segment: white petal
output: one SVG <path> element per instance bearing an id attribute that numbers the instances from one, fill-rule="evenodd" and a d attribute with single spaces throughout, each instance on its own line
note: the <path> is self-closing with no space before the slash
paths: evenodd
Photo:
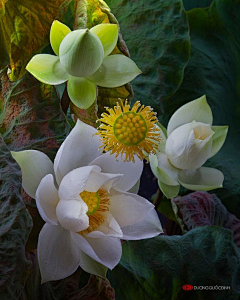
<path id="1" fill-rule="evenodd" d="M 165 153 L 160 153 L 160 152 L 155 155 L 156 154 L 150 154 L 149 157 L 150 165 L 153 172 L 156 177 L 164 183 L 168 185 L 179 185 L 177 180 L 178 178 L 178 169 L 173 166 L 168 159 Z"/>
<path id="2" fill-rule="evenodd" d="M 80 196 L 79 199 L 73 200 L 63 201 L 65 200 L 60 200 L 57 206 L 56 211 L 57 216 L 58 220 L 62 227 L 66 229 L 74 232 L 78 232 L 87 229 L 89 226 L 89 219 L 87 215 L 88 207 L 84 201 L 80 199 Z"/>
<path id="3" fill-rule="evenodd" d="M 101 238 L 100 239 L 96 238 L 89 238 L 85 236 L 84 237 L 79 234 L 71 232 L 71 235 L 73 240 L 79 248 L 89 256 L 101 264 L 102 264 L 111 269 L 112 269 L 117 265 L 120 260 L 122 252 L 122 249 L 120 239 L 115 238 L 111 237 Z"/>
<path id="4" fill-rule="evenodd" d="M 103 278 L 106 278 L 107 267 L 99 263 L 86 254 L 82 251 L 80 249 L 80 266 L 84 271 L 94 275 L 99 276 Z"/>
<path id="5" fill-rule="evenodd" d="M 102 188 L 108 191 L 112 188 L 113 184 L 115 187 L 116 181 L 117 183 L 121 179 L 123 175 L 121 174 L 115 174 L 103 173 L 98 171 L 94 171 L 94 169 L 90 174 L 85 186 L 84 190 L 85 190 L 89 192 L 96 192 L 101 188 Z M 98 168 L 100 167 L 96 166 L 94 167 Z"/>
<path id="6" fill-rule="evenodd" d="M 39 235 L 38 246 L 38 258 L 42 280 L 42 283 L 53 280 L 59 280 L 65 278 L 69 276 L 75 272 L 79 265 L 79 250 L 77 246 L 73 243 L 71 239 L 70 232 L 64 229 L 60 226 L 56 226 L 48 224 L 45 224 L 42 229 Z"/>
<path id="7" fill-rule="evenodd" d="M 109 197 L 110 201 L 110 205 L 109 207 L 110 211 L 120 226 L 121 228 L 125 226 L 132 225 L 141 222 L 146 216 L 149 212 L 154 206 L 150 202 L 138 195 L 134 194 L 119 192 L 112 189 Z"/>
<path id="8" fill-rule="evenodd" d="M 123 234 L 123 238 L 121 239 L 128 240 L 138 240 L 142 239 L 151 238 L 163 233 L 162 227 L 158 216 L 157 213 L 154 208 L 148 213 L 148 214 L 144 220 L 137 224 L 131 226 L 127 226 L 122 228 Z"/>
<path id="9" fill-rule="evenodd" d="M 140 186 L 140 178 L 135 185 L 129 190 L 126 192 L 131 193 L 137 194 L 139 190 Z"/>
<path id="10" fill-rule="evenodd" d="M 172 116 L 168 124 L 167 131 L 168 136 L 178 127 L 184 124 L 192 122 L 193 120 L 204 123 L 212 125 L 213 119 L 212 112 L 210 107 L 207 102 L 206 97 L 205 95 L 184 105 L 179 108 Z"/>
<path id="11" fill-rule="evenodd" d="M 198 122 L 193 121 L 192 123 L 185 124 L 179 127 L 172 132 L 168 138 L 166 144 L 165 151 L 168 158 L 173 166 L 180 169 L 187 170 L 193 170 L 198 168 L 202 166 L 207 160 L 211 152 L 212 146 L 212 137 L 214 134 L 209 125 Z M 200 127 L 204 127 L 207 132 L 205 139 L 200 139 L 196 138 L 196 134 L 195 130 Z"/>
<path id="12" fill-rule="evenodd" d="M 76 199 L 76 198 L 81 192 L 85 190 L 85 187 L 89 177 L 92 170 L 100 171 L 100 168 L 97 166 L 85 166 L 87 167 L 82 167 L 75 169 L 67 174 L 62 180 L 59 189 L 59 198 L 62 200 L 71 200 Z"/>
<path id="13" fill-rule="evenodd" d="M 47 174 L 41 181 L 36 192 L 36 203 L 40 214 L 44 221 L 53 225 L 57 225 L 56 207 L 59 201 L 58 192 L 54 184 L 54 179 L 52 174 Z"/>
<path id="14" fill-rule="evenodd" d="M 217 188 L 221 188 L 223 183 L 224 177 L 221 171 L 217 170 L 217 169 L 205 167 L 202 167 L 198 169 L 193 171 L 180 171 L 179 174 L 179 181 L 181 185 L 190 190 L 199 191 L 209 191 Z"/>
<path id="15" fill-rule="evenodd" d="M 47 155 L 39 151 L 35 150 L 24 150 L 26 151 L 12 152 L 11 153 L 14 159 L 16 160 L 20 167 L 22 172 L 22 185 L 24 189 L 28 195 L 35 199 L 35 195 L 39 184 L 43 177 L 44 177 L 48 174 L 54 174 L 53 169 L 53 164 Z"/>
<path id="16" fill-rule="evenodd" d="M 90 126 L 78 120 L 75 126 L 62 145 L 57 153 L 56 157 L 54 161 L 54 169 L 56 176 L 57 181 L 59 185 L 64 176 L 71 171 L 76 168 L 88 165 L 91 161 L 98 157 L 101 154 L 97 151 L 101 144 L 99 140 L 99 137 L 94 134 L 98 131 L 91 126 Z"/>
<path id="17" fill-rule="evenodd" d="M 115 155 L 110 155 L 108 151 L 107 153 L 103 154 L 91 162 L 90 165 L 97 165 L 102 168 L 102 172 L 107 173 L 119 174 L 123 174 L 122 178 L 118 181 L 117 181 L 115 185 L 115 189 L 118 189 L 123 191 L 127 191 L 133 187 L 137 182 L 141 176 L 143 168 L 143 162 L 139 158 L 135 157 L 135 163 L 131 162 L 125 162 L 121 159 L 117 160 L 114 156 Z"/>
<path id="18" fill-rule="evenodd" d="M 86 235 L 87 237 L 96 238 L 107 237 L 107 236 L 111 237 L 122 238 L 123 234 L 122 235 L 122 231 L 119 225 L 115 219 L 110 212 L 102 212 L 101 214 L 104 216 L 105 220 L 105 222 L 103 223 L 95 230 Z"/>

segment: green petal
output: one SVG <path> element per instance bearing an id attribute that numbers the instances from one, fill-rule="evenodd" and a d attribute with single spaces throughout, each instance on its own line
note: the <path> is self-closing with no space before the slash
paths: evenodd
<path id="1" fill-rule="evenodd" d="M 62 41 L 67 34 L 71 32 L 70 28 L 64 24 L 56 20 L 54 21 L 53 21 L 50 32 L 50 40 L 51 46 L 56 55 L 59 55 L 59 48 Z"/>
<path id="2" fill-rule="evenodd" d="M 87 79 L 82 77 L 75 77 L 71 76 L 68 81 L 67 88 L 68 94 L 72 102 L 78 107 L 82 109 L 86 109 L 90 107 L 93 103 L 96 98 L 96 85 Z"/>
<path id="3" fill-rule="evenodd" d="M 106 56 L 110 54 L 112 52 L 116 45 L 118 38 L 118 25 L 116 24 L 100 24 L 91 28 L 90 31 L 97 35 L 99 38 L 103 46 L 104 50 L 104 56 Z"/>
<path id="4" fill-rule="evenodd" d="M 162 182 L 159 179 L 158 183 L 159 187 L 164 195 L 169 199 L 176 197 L 178 194 L 180 189 L 180 185 L 176 186 L 167 185 Z"/>
<path id="5" fill-rule="evenodd" d="M 48 174 L 54 175 L 53 164 L 49 157 L 43 153 L 39 151 L 35 150 L 26 150 L 17 152 L 11 151 L 12 156 L 16 161 L 20 167 L 22 172 L 22 185 L 24 189 L 28 195 L 35 199 L 35 194 L 39 184 L 43 177 L 44 177 Z"/>
<path id="6" fill-rule="evenodd" d="M 172 166 L 167 157 L 166 154 L 162 153 L 157 153 L 157 155 L 151 154 L 150 153 L 149 158 L 150 166 L 155 176 L 162 182 L 167 185 L 175 186 L 179 185 L 178 180 L 178 169 L 177 169 L 173 166 Z"/>
<path id="7" fill-rule="evenodd" d="M 84 271 L 94 275 L 99 276 L 103 278 L 106 278 L 106 275 L 108 268 L 94 260 L 82 251 L 80 249 L 80 266 Z"/>
<path id="8" fill-rule="evenodd" d="M 212 142 L 212 148 L 211 153 L 209 158 L 213 156 L 220 150 L 224 143 L 228 132 L 228 126 L 212 126 L 211 129 L 216 133 L 213 135 Z"/>
<path id="9" fill-rule="evenodd" d="M 98 70 L 102 63 L 104 55 L 104 50 L 101 42 L 99 38 L 93 33 L 87 29 L 81 29 L 70 32 L 63 40 L 60 46 L 59 51 L 60 62 L 65 68 L 70 75 L 80 77 L 86 77 L 91 75 Z"/>
<path id="10" fill-rule="evenodd" d="M 212 112 L 210 107 L 207 102 L 206 97 L 205 95 L 184 105 L 177 110 L 172 116 L 168 124 L 167 132 L 169 136 L 173 130 L 182 125 L 193 121 L 200 122 L 212 125 L 213 119 Z"/>
<path id="11" fill-rule="evenodd" d="M 205 167 L 202 167 L 198 169 L 193 171 L 184 171 L 184 170 L 179 172 L 179 181 L 183 187 L 184 187 L 190 190 L 197 191 L 209 191 L 214 189 L 221 188 L 223 183 L 224 177 L 221 171 L 217 170 L 217 169 Z"/>
<path id="12" fill-rule="evenodd" d="M 69 76 L 63 67 L 60 63 L 59 58 L 56 56 L 51 55 L 47 54 L 38 54 L 33 57 L 25 68 L 36 78 L 40 81 L 47 84 L 53 85 L 57 85 L 62 83 L 68 80 Z"/>
<path id="13" fill-rule="evenodd" d="M 131 59 L 123 55 L 118 54 L 105 57 L 100 68 L 92 75 L 88 78 L 92 81 L 98 86 L 112 88 L 121 86 L 129 82 L 135 78 L 135 77 L 141 73 L 141 71 Z"/>

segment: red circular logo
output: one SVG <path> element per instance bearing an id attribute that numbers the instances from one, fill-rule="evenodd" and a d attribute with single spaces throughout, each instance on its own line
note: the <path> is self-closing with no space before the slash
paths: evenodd
<path id="1" fill-rule="evenodd" d="M 186 284 L 182 286 L 182 289 L 186 291 L 194 290 L 193 289 L 193 285 L 187 284 Z"/>

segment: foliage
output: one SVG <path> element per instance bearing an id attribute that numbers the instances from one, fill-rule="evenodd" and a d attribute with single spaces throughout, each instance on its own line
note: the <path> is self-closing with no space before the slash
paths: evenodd
<path id="1" fill-rule="evenodd" d="M 235 155 L 240 152 L 240 144 L 237 142 L 240 137 L 240 129 L 239 122 L 240 118 L 239 106 L 240 96 L 239 83 L 240 69 L 239 65 L 240 59 L 239 49 L 240 39 L 238 33 L 240 29 L 240 20 L 238 17 L 240 13 L 240 1 L 215 0 L 209 9 L 203 9 L 201 8 L 192 10 L 187 13 L 191 32 L 191 54 L 189 62 L 186 68 L 183 82 L 176 94 L 167 101 L 163 101 L 163 114 L 160 118 L 165 125 L 174 111 L 184 104 L 206 93 L 210 107 L 213 111 L 214 119 L 214 124 L 223 125 L 229 125 L 229 132 L 225 144 L 219 153 L 208 161 L 207 166 L 219 169 L 225 175 L 224 188 L 215 192 L 226 206 L 229 211 L 240 217 L 240 193 L 238 176 L 239 172 L 240 164 L 239 156 Z"/>
<path id="2" fill-rule="evenodd" d="M 185 12 L 181 0 L 162 0 L 158 1 L 152 0 L 147 2 L 143 0 L 139 1 L 107 0 L 107 2 L 120 23 L 123 36 L 131 53 L 131 57 L 143 72 L 142 76 L 135 79 L 132 83 L 136 99 L 145 104 L 152 106 L 156 112 L 161 112 L 160 103 L 163 99 L 167 99 L 176 92 L 183 79 L 184 71 L 189 58 L 190 50 L 190 43 L 189 30 Z"/>
<path id="3" fill-rule="evenodd" d="M 233 239 L 236 245 L 240 248 L 240 220 L 234 215 L 228 212 L 218 197 L 214 194 L 210 194 L 206 192 L 195 192 L 182 197 L 177 197 L 172 199 L 172 203 L 175 214 L 183 231 L 191 230 L 199 226 L 214 225 L 229 229 L 233 231 Z"/>
<path id="4" fill-rule="evenodd" d="M 233 243 L 232 238 L 232 234 L 229 230 L 214 226 L 207 226 L 194 229 L 182 236 L 160 236 L 149 240 L 124 242 L 123 247 L 123 254 L 121 262 L 112 272 L 109 272 L 109 279 L 116 291 L 116 299 L 121 300 L 139 299 L 140 300 L 176 300 L 189 300 L 193 299 L 200 300 L 204 299 L 233 300 L 237 300 L 240 294 L 240 284 L 238 279 L 240 275 L 240 254 L 238 249 Z M 201 286 L 213 286 L 218 285 L 231 286 L 231 291 L 217 291 L 203 290 L 186 292 L 181 288 L 185 284 L 189 284 Z M 124 284 L 127 282 L 131 284 Z"/>
<path id="5" fill-rule="evenodd" d="M 25 245 L 30 231 L 32 227 L 32 220 L 26 208 L 21 196 L 21 174 L 20 169 L 11 156 L 9 151 L 1 136 L 0 137 L 0 193 L 1 197 L 0 206 L 0 214 L 1 218 L 0 227 L 0 265 L 1 273 L 0 280 L 1 300 L 18 299 L 21 293 L 28 275 L 31 264 L 29 260 L 25 256 Z"/>

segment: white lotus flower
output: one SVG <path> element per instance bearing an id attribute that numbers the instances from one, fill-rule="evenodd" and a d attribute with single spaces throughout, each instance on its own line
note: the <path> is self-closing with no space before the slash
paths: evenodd
<path id="1" fill-rule="evenodd" d="M 78 121 L 74 128 L 59 149 L 53 164 L 49 158 L 41 152 L 33 150 L 29 150 L 11 153 L 22 169 L 22 186 L 31 197 L 36 199 L 38 210 L 46 223 L 40 232 L 38 244 L 38 256 L 41 274 L 43 282 L 65 278 L 73 273 L 79 266 L 87 272 L 104 277 L 108 268 L 113 269 L 118 263 L 121 257 L 122 249 L 120 239 L 131 240 L 150 238 L 155 236 L 162 232 L 161 225 L 153 205 L 145 199 L 128 191 L 137 185 L 143 169 L 143 163 L 136 156 L 135 163 L 131 162 L 116 161 L 114 157 L 106 153 L 101 155 L 97 150 L 100 145 L 99 138 L 95 135 L 96 130 L 90 126 Z"/>
<path id="2" fill-rule="evenodd" d="M 223 180 L 224 178 L 222 172 L 214 168 L 202 167 L 205 162 L 211 157 L 215 155 L 221 148 L 226 138 L 228 126 L 212 126 L 213 118 L 212 113 L 204 95 L 200 98 L 188 103 L 177 110 L 170 119 L 167 130 L 161 125 L 163 139 L 159 146 L 159 151 L 156 155 L 152 154 L 149 157 L 151 167 L 153 172 L 158 179 L 159 187 L 168 199 L 174 197 L 179 193 L 180 184 L 186 188 L 191 190 L 206 191 L 222 187 Z"/>

